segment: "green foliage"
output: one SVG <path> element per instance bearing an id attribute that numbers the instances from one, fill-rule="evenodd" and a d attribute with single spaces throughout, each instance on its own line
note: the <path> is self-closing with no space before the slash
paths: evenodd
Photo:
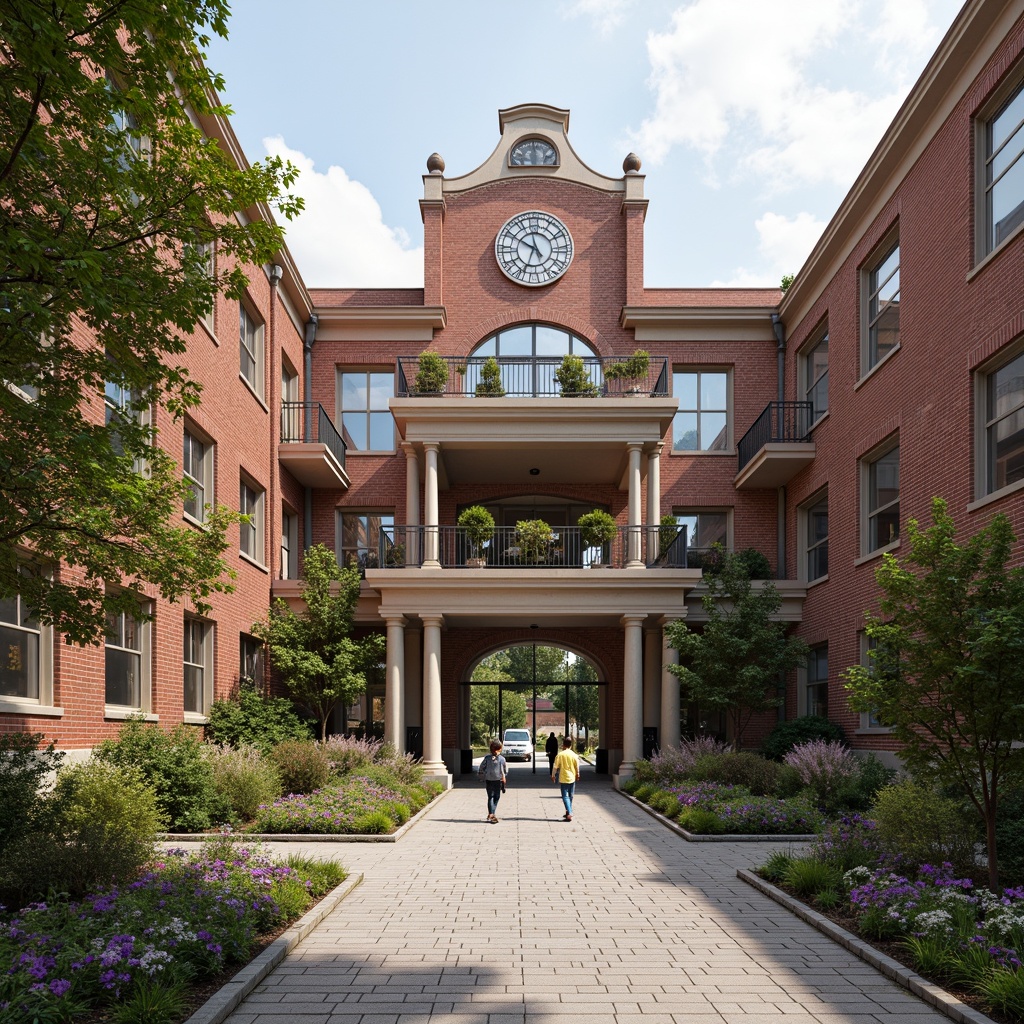
<path id="1" fill-rule="evenodd" d="M 224 549 L 226 527 L 238 514 L 215 511 L 199 531 L 180 521 L 187 488 L 174 457 L 159 448 L 153 426 L 162 414 L 140 415 L 153 406 L 177 417 L 199 401 L 199 386 L 179 363 L 193 332 L 219 293 L 239 298 L 247 285 L 245 268 L 272 262 L 282 246 L 283 230 L 269 218 L 241 214 L 267 205 L 290 219 L 303 204 L 285 193 L 298 172 L 277 158 L 239 168 L 200 126 L 228 115 L 215 99 L 224 82 L 198 58 L 211 33 L 226 36 L 227 0 L 90 2 L 72 0 L 58 5 L 4 4 L 0 89 L 0 173 L 4 198 L 0 208 L 0 378 L 36 395 L 31 402 L 1 387 L 0 528 L 8 553 L 0 562 L 0 600 L 20 592 L 28 606 L 79 645 L 103 640 L 107 613 L 132 610 L 133 590 L 149 583 L 170 601 L 188 597 L 199 612 L 207 609 L 210 593 L 231 589 Z M 104 392 L 123 408 L 108 423 L 94 421 Z M 12 552 L 30 548 L 39 561 L 23 576 Z M 212 271 L 205 246 L 216 244 L 218 258 Z M 43 567 L 58 563 L 74 569 L 51 574 Z M 105 586 L 111 581 L 127 580 L 127 590 Z M 83 327 L 95 341 L 83 344 Z"/>
<path id="2" fill-rule="evenodd" d="M 666 817 L 673 818 L 679 813 L 680 805 L 678 798 L 672 794 L 664 791 L 660 791 L 653 794 L 648 801 L 649 806 L 653 809 Z"/>
<path id="3" fill-rule="evenodd" d="M 634 789 L 631 795 L 636 799 L 642 802 L 647 803 L 651 796 L 659 791 L 654 784 L 643 784 Z"/>
<path id="4" fill-rule="evenodd" d="M 303 878 L 311 883 L 310 894 L 314 899 L 319 899 L 342 883 L 348 875 L 345 869 L 335 861 L 323 860 L 298 854 L 289 854 L 285 863 Z"/>
<path id="5" fill-rule="evenodd" d="M 641 758 L 634 762 L 634 773 L 633 778 L 628 782 L 639 784 L 647 782 L 652 784 L 655 780 L 655 773 L 654 768 L 650 761 Z"/>
<path id="6" fill-rule="evenodd" d="M 327 723 L 336 707 L 351 705 L 366 689 L 366 672 L 378 664 L 384 656 L 384 637 L 376 632 L 359 639 L 351 637 L 353 616 L 360 589 L 360 574 L 355 567 L 339 568 L 333 551 L 319 543 L 307 550 L 303 562 L 303 598 L 306 606 L 297 614 L 282 600 L 276 601 L 266 620 L 253 625 L 252 633 L 268 645 L 272 664 L 295 701 L 310 712 L 320 724 L 320 740 L 325 740 Z"/>
<path id="7" fill-rule="evenodd" d="M 112 1018 L 113 1024 L 175 1024 L 182 1019 L 187 1009 L 187 997 L 188 987 L 185 982 L 169 982 L 164 979 L 137 978 L 127 998 L 115 1007 Z"/>
<path id="8" fill-rule="evenodd" d="M 104 740 L 95 750 L 95 756 L 101 761 L 124 768 L 136 768 L 155 793 L 159 809 L 166 818 L 172 831 L 199 832 L 223 821 L 229 809 L 216 791 L 212 766 L 205 755 L 198 730 L 179 724 L 168 734 L 156 726 L 144 724 L 140 719 L 131 719 L 123 725 L 116 740 Z"/>
<path id="9" fill-rule="evenodd" d="M 324 749 L 311 741 L 287 740 L 275 747 L 271 753 L 271 758 L 277 769 L 283 791 L 287 793 L 308 794 L 325 786 L 330 778 L 330 763 Z"/>
<path id="10" fill-rule="evenodd" d="M 499 721 L 498 686 L 475 685 L 471 687 L 470 704 L 472 722 L 478 726 L 478 734 L 483 742 L 500 735 L 503 728 L 519 728 L 526 726 L 526 698 L 524 694 L 506 689 L 502 695 L 501 706 L 504 722 Z M 474 681 L 481 675 L 503 675 L 482 664 L 474 671 Z M 508 676 L 500 681 L 510 681 Z"/>
<path id="11" fill-rule="evenodd" d="M 515 529 L 515 542 L 520 550 L 520 558 L 523 563 L 527 564 L 543 562 L 547 560 L 553 538 L 553 528 L 544 521 L 539 519 L 517 521 Z"/>
<path id="12" fill-rule="evenodd" d="M 647 375 L 649 369 L 650 355 L 648 351 L 641 349 L 636 349 L 632 355 L 623 360 L 611 364 L 604 369 L 604 376 L 606 380 L 626 380 L 635 381 Z"/>
<path id="13" fill-rule="evenodd" d="M 997 816 L 996 832 L 1000 863 L 1000 876 L 1005 886 L 1013 886 L 1024 885 L 1024 796 L 1018 792 L 1013 798 L 1007 798 L 1002 801 Z"/>
<path id="14" fill-rule="evenodd" d="M 1010 970 L 999 969 L 991 971 L 978 981 L 978 989 L 980 993 L 994 1009 L 1010 1018 L 1024 1018 L 1024 969 Z"/>
<path id="15" fill-rule="evenodd" d="M 743 751 L 700 755 L 688 776 L 695 780 L 743 786 L 755 795 L 775 795 L 781 772 L 779 765 L 752 752 Z"/>
<path id="16" fill-rule="evenodd" d="M 356 834 L 370 834 L 375 835 L 388 834 L 394 830 L 395 825 L 392 817 L 386 810 L 380 809 L 365 813 L 356 819 L 354 830 Z"/>
<path id="17" fill-rule="evenodd" d="M 502 382 L 500 366 L 495 356 L 490 356 L 485 359 L 481 369 L 480 379 L 475 388 L 476 397 L 504 397 L 506 392 Z"/>
<path id="18" fill-rule="evenodd" d="M 831 888 L 817 892 L 814 897 L 814 902 L 822 909 L 827 911 L 835 909 L 845 902 L 847 898 L 846 894 L 835 888 Z"/>
<path id="19" fill-rule="evenodd" d="M 932 525 L 923 531 L 913 519 L 907 525 L 905 564 L 888 552 L 874 575 L 882 593 L 879 616 L 866 615 L 866 633 L 875 643 L 871 667 L 854 666 L 846 671 L 846 685 L 853 710 L 873 713 L 892 728 L 894 737 L 904 745 L 900 756 L 915 777 L 942 787 L 955 786 L 973 805 L 985 826 L 990 888 L 998 885 L 996 814 L 1002 793 L 1024 785 L 1024 746 L 1018 744 L 1024 728 L 1024 568 L 1009 568 L 1016 540 L 1007 517 L 998 513 L 986 527 L 958 545 L 955 525 L 942 498 L 932 501 Z"/>
<path id="20" fill-rule="evenodd" d="M 891 855 L 899 855 L 904 863 L 912 865 L 926 864 L 939 865 L 946 861 L 953 863 L 955 871 L 972 871 L 974 866 L 974 829 L 961 804 L 909 779 L 905 779 L 878 792 L 871 814 L 877 823 L 877 837 L 880 846 Z"/>
<path id="21" fill-rule="evenodd" d="M 758 872 L 768 881 L 775 883 L 781 881 L 793 860 L 792 854 L 786 851 L 776 850 L 771 853 Z"/>
<path id="22" fill-rule="evenodd" d="M 475 505 L 464 508 L 458 517 L 457 524 L 462 530 L 471 547 L 473 554 L 477 555 L 481 547 L 493 537 L 495 529 L 495 521 L 493 515 L 484 506 Z"/>
<path id="23" fill-rule="evenodd" d="M 554 375 L 560 387 L 561 396 L 565 398 L 596 397 L 599 393 L 599 389 L 591 378 L 583 358 L 577 355 L 566 354 L 563 358 Z"/>
<path id="24" fill-rule="evenodd" d="M 774 578 L 769 559 L 756 548 L 749 547 L 730 554 L 721 544 L 717 543 L 702 555 L 700 566 L 705 577 L 719 576 L 730 559 L 743 568 L 751 580 L 768 580 Z"/>
<path id="25" fill-rule="evenodd" d="M 701 632 L 692 631 L 683 619 L 670 624 L 666 630 L 670 645 L 679 650 L 681 664 L 668 667 L 680 679 L 685 700 L 695 703 L 703 710 L 722 712 L 730 719 L 732 744 L 738 749 L 744 730 L 754 714 L 780 706 L 782 699 L 778 692 L 778 675 L 799 666 L 807 656 L 807 646 L 799 639 L 787 635 L 787 625 L 772 619 L 781 607 L 781 597 L 771 581 L 753 589 L 747 567 L 733 555 L 726 555 L 720 572 L 704 579 L 708 590 L 701 598 L 707 619 Z"/>
<path id="26" fill-rule="evenodd" d="M 237 748 L 207 744 L 205 749 L 213 770 L 214 783 L 218 793 L 224 798 L 238 819 L 247 821 L 253 818 L 260 804 L 271 802 L 280 795 L 282 787 L 280 775 L 274 761 L 257 747 L 243 745 Z"/>
<path id="27" fill-rule="evenodd" d="M 580 527 L 582 543 L 586 547 L 599 547 L 615 539 L 618 529 L 615 519 L 607 511 L 596 509 L 580 516 L 576 524 Z"/>
<path id="28" fill-rule="evenodd" d="M 0 856 L 12 844 L 31 831 L 33 827 L 33 817 L 36 812 L 40 788 L 44 780 L 59 768 L 65 755 L 56 751 L 52 742 L 44 748 L 39 748 L 45 737 L 41 734 L 15 733 L 2 733 L 0 737 Z"/>
<path id="29" fill-rule="evenodd" d="M 784 274 L 781 279 L 780 284 L 780 288 L 783 293 L 787 292 L 795 280 L 795 274 Z"/>
<path id="30" fill-rule="evenodd" d="M 782 761 L 787 753 L 794 747 L 807 741 L 818 740 L 845 742 L 845 734 L 840 726 L 821 716 L 807 715 L 778 723 L 763 740 L 760 749 L 764 756 L 775 761 Z"/>
<path id="31" fill-rule="evenodd" d="M 800 897 L 811 897 L 830 890 L 838 890 L 843 884 L 842 872 L 831 864 L 812 857 L 802 857 L 793 859 L 782 874 L 782 882 Z"/>
<path id="32" fill-rule="evenodd" d="M 878 793 L 893 782 L 897 774 L 896 770 L 885 765 L 872 753 L 859 761 L 859 772 L 851 782 L 842 788 L 838 795 L 838 805 L 851 810 L 867 810 L 873 803 Z"/>
<path id="33" fill-rule="evenodd" d="M 725 828 L 721 819 L 715 812 L 707 809 L 695 807 L 685 807 L 679 814 L 676 821 L 684 829 L 692 833 L 701 835 L 720 834 L 724 832 Z"/>
<path id="34" fill-rule="evenodd" d="M 234 747 L 254 746 L 266 753 L 275 745 L 287 739 L 307 739 L 311 736 L 309 722 L 299 718 L 291 701 L 282 697 L 264 697 L 251 688 L 240 688 L 237 697 L 213 701 L 204 731 L 207 741 Z"/>
<path id="35" fill-rule="evenodd" d="M 448 385 L 448 365 L 444 358 L 436 352 L 428 350 L 419 354 L 418 370 L 414 383 L 414 392 L 419 395 L 443 394 L 446 390 Z"/>

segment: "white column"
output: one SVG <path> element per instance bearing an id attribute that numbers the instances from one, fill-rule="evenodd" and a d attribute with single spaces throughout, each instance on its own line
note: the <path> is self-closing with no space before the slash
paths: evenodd
<path id="1" fill-rule="evenodd" d="M 630 614 L 622 617 L 621 622 L 624 627 L 624 672 L 623 676 L 624 690 L 623 719 L 623 760 L 619 768 L 618 775 L 620 779 L 630 778 L 634 773 L 634 763 L 642 757 L 643 670 L 642 661 L 642 623 L 645 617 L 641 614 Z"/>
<path id="2" fill-rule="evenodd" d="M 386 615 L 386 665 L 385 688 L 385 726 L 384 739 L 398 751 L 404 750 L 403 720 L 405 655 L 404 628 L 407 620 L 401 615 Z"/>
<path id="3" fill-rule="evenodd" d="M 628 520 L 627 557 L 626 568 L 643 568 L 644 564 L 640 556 L 640 536 L 642 524 L 641 463 L 642 444 L 633 442 L 627 444 L 628 458 Z"/>
<path id="4" fill-rule="evenodd" d="M 420 538 L 417 528 L 420 522 L 420 488 L 418 455 L 413 445 L 407 442 L 402 445 L 406 458 L 406 505 L 405 522 L 409 528 L 405 540 L 406 548 L 408 555 L 407 564 L 416 566 L 420 565 Z"/>
<path id="5" fill-rule="evenodd" d="M 423 766 L 428 776 L 448 775 L 447 769 L 442 759 L 441 665 L 441 628 L 444 618 L 439 615 L 423 615 Z"/>
<path id="6" fill-rule="evenodd" d="M 424 560 L 423 564 L 425 568 L 440 568 L 439 553 L 438 519 L 439 511 L 438 488 L 438 462 L 439 442 L 424 443 L 425 461 L 424 500 Z"/>
<path id="7" fill-rule="evenodd" d="M 660 726 L 661 678 L 661 632 L 657 629 L 643 628 L 643 711 L 642 726 L 647 727 Z"/>
<path id="8" fill-rule="evenodd" d="M 678 677 L 669 670 L 668 666 L 678 664 L 678 650 L 669 646 L 665 628 L 671 620 L 662 620 L 662 642 L 661 659 L 662 663 L 661 694 L 661 717 L 659 737 L 662 748 L 678 748 L 680 741 L 680 682 Z"/>

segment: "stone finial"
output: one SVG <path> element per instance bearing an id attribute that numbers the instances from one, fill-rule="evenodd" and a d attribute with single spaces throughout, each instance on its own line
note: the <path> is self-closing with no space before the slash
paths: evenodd
<path id="1" fill-rule="evenodd" d="M 624 173 L 635 173 L 639 171 L 641 167 L 641 160 L 635 153 L 630 152 L 625 158 L 622 164 Z"/>
<path id="2" fill-rule="evenodd" d="M 428 171 L 433 174 L 442 174 L 445 169 L 445 162 L 439 153 L 435 152 L 428 157 L 426 164 Z"/>

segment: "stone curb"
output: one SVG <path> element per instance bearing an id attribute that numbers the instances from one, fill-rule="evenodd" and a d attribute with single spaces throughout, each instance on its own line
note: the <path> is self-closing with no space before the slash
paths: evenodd
<path id="1" fill-rule="evenodd" d="M 761 892 L 886 976 L 919 997 L 958 1024 L 996 1024 L 991 1018 L 967 1005 L 940 987 L 930 982 L 892 958 L 880 952 L 856 936 L 746 869 L 737 869 L 737 877 Z"/>
<path id="2" fill-rule="evenodd" d="M 661 814 L 646 804 L 621 790 L 617 790 L 621 795 L 656 819 L 668 828 L 689 842 L 809 842 L 817 837 L 813 834 L 758 835 L 744 834 L 734 834 L 710 835 L 690 833 L 675 822 Z"/>
<path id="3" fill-rule="evenodd" d="M 348 878 L 328 894 L 315 906 L 237 973 L 186 1020 L 183 1024 L 221 1024 L 273 969 L 281 963 L 289 952 L 335 909 L 363 880 L 363 874 Z"/>
<path id="4" fill-rule="evenodd" d="M 452 790 L 446 788 L 393 833 L 385 835 L 362 835 L 290 833 L 230 833 L 232 838 L 270 843 L 280 842 L 303 843 L 396 843 L 419 821 L 426 811 L 433 807 Z M 197 842 L 219 837 L 219 833 L 161 833 L 157 838 L 162 842 L 168 843 L 181 842 Z"/>

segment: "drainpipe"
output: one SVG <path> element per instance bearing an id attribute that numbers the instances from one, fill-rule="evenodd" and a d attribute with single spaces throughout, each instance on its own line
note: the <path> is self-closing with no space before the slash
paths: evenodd
<path id="1" fill-rule="evenodd" d="M 268 404 L 271 411 L 269 433 L 271 463 L 268 484 L 268 507 L 265 512 L 266 541 L 271 588 L 276 577 L 275 559 L 279 556 L 280 547 L 274 543 L 274 537 L 281 535 L 273 528 L 277 518 L 276 480 L 279 470 L 278 455 L 279 413 L 276 424 L 274 410 L 279 408 L 279 402 L 275 401 L 275 385 L 281 379 L 277 354 L 276 323 L 276 309 L 279 284 L 283 277 L 284 271 L 280 265 L 272 264 L 269 271 L 270 289 L 270 316 L 267 366 L 269 379 L 267 383 Z"/>
<path id="2" fill-rule="evenodd" d="M 312 313 L 309 321 L 305 324 L 304 341 L 304 379 L 303 394 L 306 405 L 303 411 L 303 438 L 306 443 L 310 442 L 312 412 L 311 407 L 312 351 L 318 324 L 318 317 L 316 313 Z M 312 488 L 307 486 L 304 491 L 304 537 L 303 552 L 307 552 L 311 546 L 312 528 Z"/>
<path id="3" fill-rule="evenodd" d="M 787 556 L 786 545 L 786 489 L 784 485 L 778 488 L 777 497 L 777 578 L 786 579 Z M 783 404 L 785 396 L 785 328 L 780 316 L 777 312 L 771 314 L 772 325 L 777 343 L 777 382 L 780 424 L 782 423 Z"/>

